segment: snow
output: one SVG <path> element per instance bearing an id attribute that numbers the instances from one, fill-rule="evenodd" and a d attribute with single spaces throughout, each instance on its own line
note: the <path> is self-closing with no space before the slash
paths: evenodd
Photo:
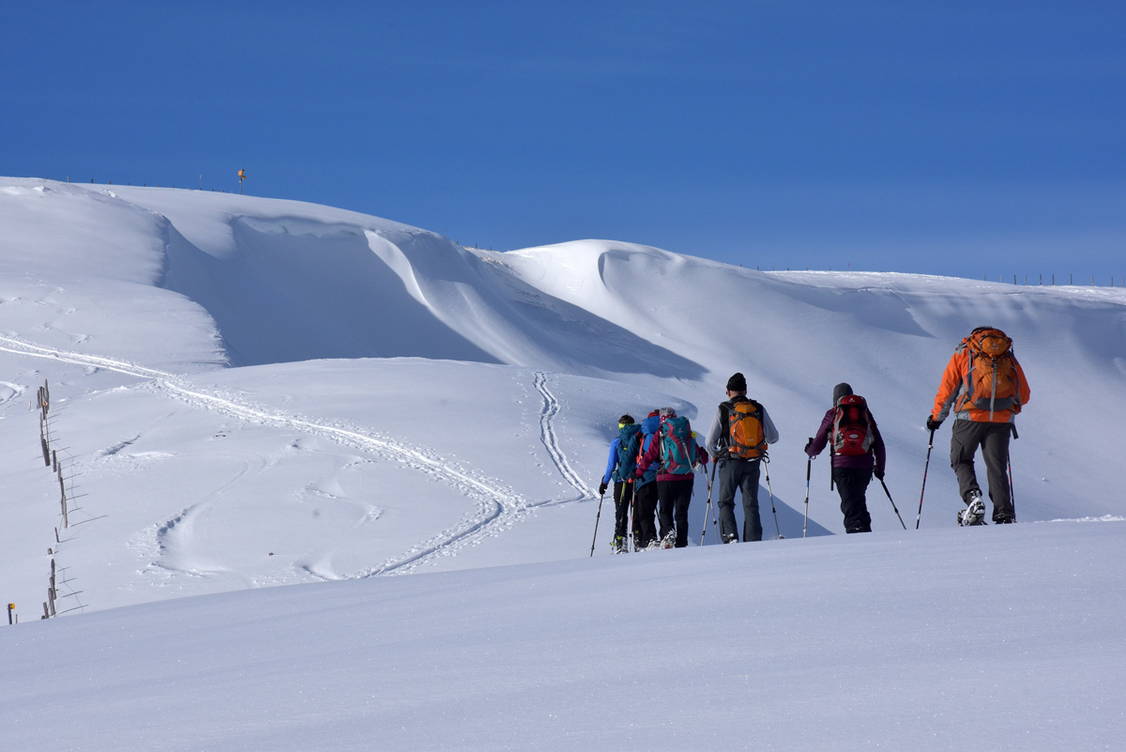
<path id="1" fill-rule="evenodd" d="M 123 608 L 11 630 L 5 637 L 5 697 L 0 716 L 10 742 L 35 739 L 48 749 L 287 750 L 743 749 L 1112 750 L 1122 745 L 1126 650 L 1119 635 L 1126 602 L 1121 583 L 1122 522 L 1081 526 L 1040 525 L 822 538 L 476 570 L 257 590 Z"/>
<path id="2" fill-rule="evenodd" d="M 380 218 L 310 204 L 199 191 L 74 185 L 27 178 L 0 178 L 0 598 L 17 604 L 23 625 L 4 633 L 0 718 L 12 744 L 60 749 L 285 749 L 332 748 L 455 749 L 694 748 L 1095 749 L 1121 746 L 1123 650 L 1113 639 L 1122 617 L 1123 508 L 1113 451 L 1126 417 L 1126 289 L 1028 287 L 898 273 L 760 272 L 636 244 L 592 239 L 503 253 L 463 248 L 434 233 Z M 845 538 L 824 457 L 814 463 L 809 540 L 801 541 L 805 437 L 815 429 L 838 380 L 868 397 L 889 446 L 888 487 L 912 528 L 927 441 L 922 425 L 950 350 L 974 326 L 990 323 L 1011 333 L 1034 392 L 1012 451 L 1018 518 L 1026 525 L 950 530 L 959 502 L 946 458 L 947 425 L 936 436 L 920 530 L 903 531 L 877 485 L 868 496 L 876 533 Z M 742 371 L 782 432 L 769 466 L 784 541 L 720 548 L 708 529 L 704 548 L 609 557 L 612 504 L 604 503 L 595 560 L 588 560 L 599 481 L 617 416 L 672 405 L 704 433 L 732 371 Z M 52 387 L 51 429 L 73 497 L 70 528 L 60 530 L 58 487 L 39 459 L 37 418 L 28 403 L 46 378 Z M 48 547 L 61 570 L 59 619 L 36 624 L 49 570 Z M 704 481 L 699 479 L 690 513 L 693 545 L 704 526 Z M 760 492 L 767 536 L 775 533 L 765 482 Z M 63 701 L 69 722 L 50 722 Z"/>

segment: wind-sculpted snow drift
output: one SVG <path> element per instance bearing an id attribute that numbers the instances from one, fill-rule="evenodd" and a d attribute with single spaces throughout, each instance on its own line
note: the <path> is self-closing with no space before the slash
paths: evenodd
<path id="1" fill-rule="evenodd" d="M 43 180 L 0 178 L 0 597 L 31 621 L 47 585 L 49 547 L 72 609 L 104 613 L 11 630 L 0 699 L 0 723 L 14 748 L 75 749 L 578 749 L 600 744 L 643 749 L 821 749 L 1112 749 L 1121 737 L 1124 656 L 1113 628 L 1122 621 L 1122 498 L 1114 452 L 1126 415 L 1126 294 L 1120 289 L 1023 287 L 912 275 L 814 272 L 763 273 L 629 243 L 589 240 L 505 253 L 466 249 L 428 231 L 326 206 L 193 191 L 67 185 Z M 815 463 L 809 540 L 801 542 L 805 437 L 816 428 L 836 381 L 848 381 L 870 401 L 889 445 L 888 484 L 905 516 L 916 510 L 926 434 L 922 427 L 941 370 L 958 339 L 976 324 L 998 325 L 1013 335 L 1034 392 L 1012 454 L 1018 518 L 1026 525 L 950 530 L 959 503 L 945 457 L 948 426 L 938 434 L 920 532 L 902 530 L 878 489 L 868 495 L 876 533 L 844 537 L 824 458 Z M 782 431 L 769 463 L 784 542 L 608 557 L 611 511 L 603 510 L 597 562 L 587 562 L 599 481 L 617 416 L 671 405 L 705 432 L 731 371 L 741 370 Z M 58 486 L 41 461 L 36 413 L 26 403 L 45 379 L 51 383 L 51 431 L 77 502 L 57 541 Z M 689 520 L 693 544 L 704 524 L 704 482 L 699 478 Z M 759 489 L 767 534 L 774 533 L 766 487 Z M 384 574 L 466 569 L 401 579 Z"/>
<path id="2" fill-rule="evenodd" d="M 804 272 L 764 273 L 629 243 L 590 240 L 502 253 L 463 248 L 434 233 L 366 215 L 303 203 L 196 191 L 70 185 L 37 179 L 0 180 L 0 334 L 8 337 L 0 393 L 4 477 L 20 491 L 4 503 L 14 524 L 0 534 L 5 571 L 18 572 L 19 592 L 38 592 L 42 536 L 54 526 L 43 480 L 23 461 L 36 430 L 18 398 L 47 376 L 63 401 L 59 420 L 99 521 L 61 551 L 86 573 L 94 607 L 178 594 L 418 569 L 474 566 L 580 556 L 589 541 L 593 497 L 616 415 L 674 404 L 706 432 L 728 374 L 741 370 L 782 429 L 770 466 L 781 526 L 786 536 L 800 535 L 804 477 L 803 440 L 816 428 L 834 383 L 845 379 L 869 399 L 889 445 L 888 484 L 905 515 L 917 500 L 926 435 L 920 426 L 952 346 L 973 326 L 990 323 L 1011 333 L 1034 390 L 1013 459 L 1018 515 L 1023 520 L 1122 515 L 1114 466 L 1105 456 L 1126 421 L 1126 293 L 1114 288 L 1037 288 L 900 274 Z M 944 456 L 945 426 L 932 462 L 923 526 L 947 526 L 959 504 Z M 840 532 L 840 516 L 819 458 L 810 507 L 815 533 Z M 899 527 L 885 498 L 868 499 L 877 531 Z M 192 524 L 171 536 L 158 533 L 187 509 Z M 692 508 L 693 539 L 704 512 L 702 481 Z M 90 571 L 106 559 L 115 561 L 112 577 Z M 428 459 L 405 462 L 395 446 Z"/>

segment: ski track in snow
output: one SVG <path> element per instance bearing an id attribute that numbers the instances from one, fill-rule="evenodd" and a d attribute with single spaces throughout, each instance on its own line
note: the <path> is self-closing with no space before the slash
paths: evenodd
<path id="1" fill-rule="evenodd" d="M 10 382 L 4 381 L 0 381 L 0 387 L 5 391 L 0 391 L 0 406 L 22 395 L 25 390 L 24 386 Z"/>
<path id="2" fill-rule="evenodd" d="M 535 387 L 544 400 L 540 415 L 540 438 L 551 460 L 564 480 L 579 493 L 575 499 L 555 500 L 536 503 L 532 506 L 546 506 L 587 500 L 597 498 L 597 493 L 583 482 L 580 476 L 571 466 L 566 455 L 560 447 L 554 428 L 554 420 L 561 408 L 558 398 L 552 393 L 547 384 L 547 375 L 543 372 L 536 372 L 534 380 Z"/>
<path id="3" fill-rule="evenodd" d="M 351 574 L 348 578 L 407 573 L 434 558 L 452 556 L 462 549 L 509 528 L 525 514 L 529 506 L 519 495 L 469 471 L 454 467 L 423 451 L 383 437 L 366 434 L 358 430 L 320 423 L 247 405 L 222 397 L 191 389 L 183 384 L 174 374 L 110 358 L 54 349 L 0 335 L 0 350 L 18 355 L 55 360 L 76 365 L 105 369 L 126 375 L 150 380 L 155 388 L 193 406 L 255 424 L 300 431 L 332 440 L 347 447 L 365 451 L 429 475 L 452 486 L 477 504 L 474 513 L 457 525 L 444 530 L 379 566 Z M 566 464 L 566 458 L 559 452 L 562 464 L 570 474 L 568 482 L 580 489 L 585 488 Z M 552 398 L 557 413 L 559 404 Z"/>
<path id="4" fill-rule="evenodd" d="M 195 520 L 209 511 L 214 506 L 214 500 L 222 496 L 251 472 L 251 463 L 243 459 L 240 469 L 207 496 L 204 500 L 191 505 L 163 523 L 159 523 L 153 526 L 153 544 L 160 558 L 165 560 L 151 562 L 148 572 L 155 569 L 182 573 L 198 577 L 205 576 L 209 573 L 203 568 L 170 563 L 167 559 L 186 553 L 181 551 L 180 538 L 192 538 Z M 273 464 L 264 460 L 257 469 L 259 473 Z"/>

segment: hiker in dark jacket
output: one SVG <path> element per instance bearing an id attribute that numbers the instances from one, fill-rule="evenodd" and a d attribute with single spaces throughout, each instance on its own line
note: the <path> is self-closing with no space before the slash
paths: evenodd
<path id="1" fill-rule="evenodd" d="M 735 490 L 741 490 L 744 511 L 743 542 L 761 541 L 763 532 L 758 505 L 758 486 L 761 459 L 766 453 L 767 445 L 778 442 L 778 431 L 762 405 L 746 397 L 747 383 L 743 373 L 735 373 L 727 382 L 728 401 L 720 404 L 707 440 L 707 449 L 717 463 L 716 471 L 719 477 L 718 507 L 721 537 L 724 543 L 738 542 L 739 538 L 734 509 Z M 735 431 L 732 431 L 732 414 L 737 415 Z"/>
<path id="2" fill-rule="evenodd" d="M 661 543 L 663 547 L 686 547 L 688 538 L 688 511 L 694 486 L 694 469 L 696 465 L 705 465 L 708 459 L 707 454 L 697 443 L 687 418 L 678 416 L 673 408 L 660 408 L 660 428 L 649 448 L 638 462 L 637 474 L 642 475 L 655 468 L 659 503 L 659 512 Z"/>
<path id="3" fill-rule="evenodd" d="M 634 487 L 634 529 L 635 541 L 637 549 L 656 548 L 658 541 L 657 529 L 655 521 L 658 503 L 657 465 L 653 464 L 643 473 L 635 478 Z M 641 422 L 642 439 L 640 449 L 642 456 L 656 440 L 660 423 L 659 412 L 655 409 Z"/>
<path id="4" fill-rule="evenodd" d="M 599 496 L 604 496 L 610 481 L 614 482 L 615 522 L 615 530 L 612 545 L 615 553 L 624 553 L 628 551 L 628 542 L 627 538 L 630 508 L 633 502 L 634 488 L 634 474 L 640 441 L 641 428 L 629 414 L 620 416 L 618 423 L 619 435 L 611 441 L 606 470 L 599 487 Z"/>
<path id="5" fill-rule="evenodd" d="M 845 529 L 847 533 L 871 532 L 871 518 L 866 505 L 866 490 L 874 473 L 877 480 L 884 477 L 886 458 L 885 446 L 875 420 L 863 399 L 855 396 L 849 383 L 840 383 L 834 387 L 832 408 L 827 411 L 815 436 L 806 446 L 805 451 L 810 458 L 816 458 L 832 439 L 832 480 L 840 496 Z"/>

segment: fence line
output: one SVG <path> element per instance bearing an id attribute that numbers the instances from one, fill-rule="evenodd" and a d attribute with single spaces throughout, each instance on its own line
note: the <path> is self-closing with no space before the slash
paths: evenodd
<path id="1" fill-rule="evenodd" d="M 57 483 L 59 495 L 59 515 L 62 529 L 66 531 L 74 525 L 73 512 L 80 510 L 73 504 L 82 494 L 77 494 L 75 481 L 79 474 L 66 475 L 53 428 L 53 419 L 58 411 L 53 412 L 49 381 L 45 379 L 43 385 L 37 388 L 31 409 L 38 411 L 39 435 L 39 452 L 45 466 L 53 475 L 53 483 Z M 70 577 L 60 580 L 59 572 L 66 568 L 59 568 L 56 558 L 63 544 L 72 538 L 61 538 L 58 524 L 53 528 L 54 544 L 46 549 L 49 557 L 48 581 L 41 619 L 55 618 L 60 614 L 87 608 L 78 596 L 84 591 L 74 589 L 72 584 L 78 578 Z M 9 626 L 20 623 L 16 604 L 9 601 L 7 608 Z M 60 611 L 57 602 L 64 598 L 74 598 L 77 605 Z M 64 592 L 60 592 L 60 583 L 64 588 Z"/>

